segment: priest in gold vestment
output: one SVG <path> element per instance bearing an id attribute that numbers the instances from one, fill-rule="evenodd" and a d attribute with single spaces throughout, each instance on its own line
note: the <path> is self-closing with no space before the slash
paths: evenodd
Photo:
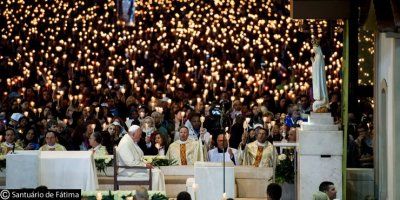
<path id="1" fill-rule="evenodd" d="M 48 131 L 45 138 L 46 144 L 39 148 L 41 149 L 38 150 L 43 151 L 66 151 L 66 148 L 58 143 L 55 141 L 57 141 L 56 134 L 54 132 L 50 131 Z"/>
<path id="2" fill-rule="evenodd" d="M 267 130 L 263 128 L 259 128 L 257 131 L 257 140 L 246 145 L 245 149 L 242 153 L 242 164 L 245 165 L 249 165 L 257 167 L 273 167 L 273 163 L 277 161 L 274 158 L 274 149 L 271 143 L 270 143 L 266 140 L 267 138 Z"/>
<path id="3" fill-rule="evenodd" d="M 180 128 L 179 135 L 180 139 L 174 142 L 170 145 L 167 153 L 166 156 L 169 159 L 176 160 L 179 166 L 180 165 L 192 165 L 197 161 L 204 161 L 204 154 L 203 147 L 201 143 L 201 140 L 197 141 L 195 141 L 191 139 L 189 139 L 189 129 L 184 126 Z"/>
<path id="4" fill-rule="evenodd" d="M 12 151 L 13 150 L 23 150 L 23 148 L 17 143 L 15 143 L 15 133 L 14 129 L 7 129 L 6 131 L 5 138 L 5 142 L 1 143 L 1 154 L 4 155 Z"/>

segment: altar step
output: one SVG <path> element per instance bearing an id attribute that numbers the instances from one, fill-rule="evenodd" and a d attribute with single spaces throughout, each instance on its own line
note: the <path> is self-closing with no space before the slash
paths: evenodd
<path id="1" fill-rule="evenodd" d="M 186 179 L 193 176 L 187 176 L 167 175 L 169 176 L 165 176 L 165 180 L 166 184 L 165 184 L 167 196 L 172 199 L 177 196 L 180 192 L 185 191 L 186 191 Z M 98 176 L 99 186 L 99 190 L 113 190 L 114 186 L 113 185 L 114 181 L 112 176 Z M 239 184 L 239 187 L 244 187 L 243 184 L 246 185 L 253 185 L 254 183 L 247 180 L 237 180 L 237 184 Z M 141 186 L 126 186 L 122 185 L 121 187 L 120 185 L 120 190 L 134 190 Z M 261 198 L 234 198 L 237 200 L 258 200 L 265 199 L 265 197 Z M 251 191 L 246 192 L 241 190 L 240 190 L 243 194 L 241 195 L 250 195 L 246 193 L 251 193 Z M 260 185 L 263 183 L 260 181 L 256 183 Z"/>

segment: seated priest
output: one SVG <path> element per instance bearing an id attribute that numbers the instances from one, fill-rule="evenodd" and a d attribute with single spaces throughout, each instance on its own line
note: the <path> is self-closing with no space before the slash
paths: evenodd
<path id="1" fill-rule="evenodd" d="M 92 148 L 88 151 L 92 151 L 94 156 L 103 156 L 108 155 L 108 153 L 105 146 L 101 145 L 102 139 L 101 133 L 99 132 L 94 132 L 89 138 L 89 143 Z"/>
<path id="2" fill-rule="evenodd" d="M 2 142 L 1 145 L 1 154 L 4 155 L 14 150 L 23 150 L 23 148 L 15 142 L 15 130 L 10 128 L 6 130 L 5 135 L 5 142 Z"/>
<path id="3" fill-rule="evenodd" d="M 197 161 L 204 161 L 204 155 L 202 147 L 201 142 L 196 141 L 191 139 L 189 139 L 189 129 L 184 126 L 180 128 L 180 129 L 179 135 L 180 139 L 174 142 L 170 145 L 168 150 L 166 156 L 168 159 L 172 159 L 177 161 L 179 165 L 192 165 Z"/>
<path id="4" fill-rule="evenodd" d="M 273 158 L 274 149 L 272 145 L 272 144 L 267 141 L 267 136 L 268 134 L 266 129 L 262 128 L 257 128 L 256 131 L 257 136 L 257 140 L 253 142 L 247 144 L 239 159 L 240 160 L 241 160 L 243 165 L 251 165 L 257 167 L 273 167 L 273 162 L 275 162 Z"/>
<path id="5" fill-rule="evenodd" d="M 209 161 L 212 162 L 222 162 L 224 161 L 223 156 L 223 152 L 225 152 L 225 162 L 230 162 L 234 164 L 235 166 L 238 162 L 237 161 L 237 150 L 233 148 L 229 147 L 227 139 L 224 135 L 225 134 L 219 134 L 217 138 L 217 147 L 213 149 L 209 150 L 208 155 Z"/>
<path id="6" fill-rule="evenodd" d="M 52 131 L 48 131 L 45 138 L 46 144 L 39 148 L 41 149 L 38 150 L 45 151 L 66 151 L 66 148 L 58 143 L 57 142 L 56 133 Z"/>
<path id="7" fill-rule="evenodd" d="M 149 168 L 152 168 L 152 190 L 165 191 L 165 185 L 164 176 L 160 170 L 155 168 L 150 164 L 143 161 L 144 154 L 141 148 L 139 147 L 138 142 L 140 141 L 142 134 L 141 128 L 137 125 L 132 125 L 129 129 L 128 133 L 124 135 L 119 143 L 117 148 L 118 164 L 120 166 L 141 166 Z M 119 168 L 119 176 L 126 177 L 131 177 L 133 180 L 138 179 L 146 179 L 148 176 L 147 170 L 139 169 L 129 169 Z"/>

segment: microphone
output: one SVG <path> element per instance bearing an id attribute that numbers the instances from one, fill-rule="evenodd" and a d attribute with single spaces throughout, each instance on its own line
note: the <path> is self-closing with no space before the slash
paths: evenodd
<path id="1" fill-rule="evenodd" d="M 15 151 L 15 147 L 16 143 L 14 141 L 12 151 L 12 154 L 16 153 L 13 151 Z"/>

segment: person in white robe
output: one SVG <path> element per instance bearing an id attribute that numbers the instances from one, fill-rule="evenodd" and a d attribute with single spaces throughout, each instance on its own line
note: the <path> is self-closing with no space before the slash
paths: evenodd
<path id="1" fill-rule="evenodd" d="M 272 144 L 267 141 L 267 136 L 268 134 L 266 129 L 262 128 L 258 128 L 256 132 L 257 136 L 257 140 L 246 145 L 246 146 L 243 152 L 239 152 L 241 153 L 239 160 L 243 165 L 248 165 L 258 167 L 273 167 L 274 162 L 276 162 L 276 158 L 274 158 L 274 151 L 275 151 L 272 145 Z"/>
<path id="2" fill-rule="evenodd" d="M 224 153 L 222 152 L 225 152 L 225 162 L 232 163 L 235 165 L 238 164 L 237 151 L 236 149 L 229 147 L 228 142 L 226 137 L 224 137 L 224 134 L 219 134 L 217 138 L 217 147 L 208 151 L 208 157 L 210 162 L 222 162 L 224 161 L 223 156 Z"/>
<path id="3" fill-rule="evenodd" d="M 143 166 L 148 168 L 152 168 L 152 190 L 161 191 L 165 191 L 165 183 L 164 176 L 160 170 L 154 168 L 151 164 L 143 162 L 143 156 L 144 156 L 143 152 L 137 143 L 140 141 L 142 135 L 142 131 L 138 125 L 134 125 L 129 128 L 128 134 L 125 134 L 119 143 L 117 148 L 118 164 L 120 166 Z M 148 170 L 122 169 L 119 169 L 119 176 L 125 176 L 133 178 L 133 180 L 138 179 L 144 179 L 148 178 Z"/>
<path id="4" fill-rule="evenodd" d="M 189 129 L 185 126 L 180 128 L 180 139 L 174 142 L 170 145 L 166 155 L 167 158 L 170 159 L 177 161 L 178 165 L 192 165 L 197 161 L 205 161 L 204 157 L 201 142 L 190 139 L 189 138 Z"/>

